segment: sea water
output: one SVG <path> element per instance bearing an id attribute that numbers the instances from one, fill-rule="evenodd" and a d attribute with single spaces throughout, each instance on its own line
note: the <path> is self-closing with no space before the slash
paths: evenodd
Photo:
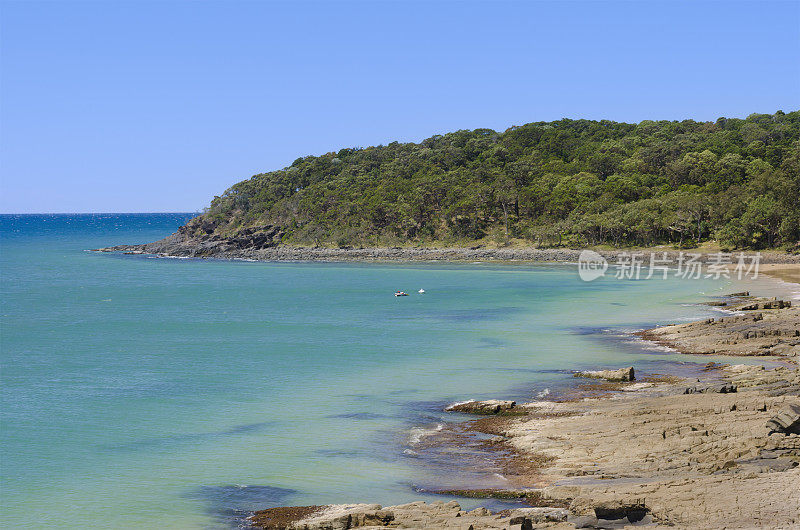
<path id="1" fill-rule="evenodd" d="M 620 280 L 610 277 L 583 283 L 573 265 L 404 263 L 282 263 L 179 259 L 86 252 L 95 247 L 151 241 L 166 236 L 190 218 L 191 214 L 0 215 L 2 293 L 2 390 L 0 440 L 2 527 L 224 528 L 240 525 L 251 510 L 273 506 L 355 502 L 396 503 L 429 498 L 415 486 L 437 484 L 414 445 L 451 418 L 440 411 L 448 402 L 487 398 L 533 399 L 572 382 L 571 370 L 634 365 L 640 373 L 666 372 L 713 359 L 680 355 L 639 343 L 625 333 L 658 324 L 721 314 L 700 302 L 740 287 L 725 280 Z M 397 289 L 411 293 L 407 298 L 392 296 Z"/>

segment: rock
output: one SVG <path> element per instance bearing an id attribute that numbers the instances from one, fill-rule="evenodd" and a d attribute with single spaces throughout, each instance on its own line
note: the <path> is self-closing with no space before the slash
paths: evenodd
<path id="1" fill-rule="evenodd" d="M 315 506 L 303 506 L 279 507 L 256 511 L 249 519 L 250 525 L 254 527 L 269 530 L 283 529 L 288 527 L 298 521 L 321 512 L 327 508 L 326 506 Z"/>
<path id="2" fill-rule="evenodd" d="M 264 528 L 285 528 L 301 530 L 346 530 L 352 528 L 367 526 L 385 526 L 394 520 L 394 513 L 389 510 L 383 510 L 379 504 L 353 504 L 351 505 L 329 505 L 304 517 L 294 521 L 284 521 L 284 526 L 276 526 L 260 525 L 256 517 L 268 511 L 257 512 L 251 520 L 255 525 Z"/>
<path id="3" fill-rule="evenodd" d="M 570 516 L 567 521 L 567 522 L 571 524 L 576 528 L 597 528 L 598 521 L 597 517 L 593 516 Z"/>
<path id="4" fill-rule="evenodd" d="M 789 405 L 768 421 L 766 425 L 770 434 L 777 432 L 779 433 L 792 434 L 800 434 L 800 406 L 796 405 Z"/>
<path id="5" fill-rule="evenodd" d="M 573 499 L 581 494 L 581 487 L 572 485 L 569 486 L 565 485 L 559 485 L 555 486 L 549 486 L 540 491 L 543 499 L 556 500 L 569 500 Z"/>
<path id="6" fill-rule="evenodd" d="M 393 512 L 386 510 L 377 510 L 354 514 L 352 517 L 352 526 L 384 526 L 391 522 L 394 518 Z"/>
<path id="7" fill-rule="evenodd" d="M 570 505 L 569 511 L 576 516 L 580 516 L 589 517 L 593 516 L 598 519 L 613 521 L 625 519 L 632 523 L 640 521 L 646 516 L 649 511 L 643 500 L 639 499 L 628 500 L 613 498 L 598 498 L 586 496 L 581 496 L 574 499 Z"/>
<path id="8" fill-rule="evenodd" d="M 524 520 L 533 523 L 558 522 L 566 521 L 569 514 L 568 510 L 561 508 L 536 507 L 530 508 L 519 508 L 511 510 L 510 515 L 510 524 L 524 524 Z"/>
<path id="9" fill-rule="evenodd" d="M 735 373 L 742 373 L 759 371 L 763 371 L 767 368 L 762 365 L 754 365 L 738 364 L 736 365 L 732 365 L 725 368 L 727 371 Z"/>
<path id="10" fill-rule="evenodd" d="M 632 381 L 635 379 L 633 366 L 616 370 L 584 371 L 579 371 L 574 374 L 575 377 L 582 377 L 600 379 L 615 382 L 623 382 Z"/>
<path id="11" fill-rule="evenodd" d="M 689 387 L 685 389 L 684 394 L 705 393 L 720 393 L 724 394 L 737 392 L 737 386 L 729 383 L 723 383 L 707 386 L 701 386 Z"/>
<path id="12" fill-rule="evenodd" d="M 616 500 L 599 503 L 595 506 L 595 515 L 598 519 L 615 520 L 627 518 L 629 522 L 634 523 L 643 520 L 649 511 L 643 500 L 639 500 L 631 502 L 625 502 Z"/>
<path id="13" fill-rule="evenodd" d="M 743 306 L 738 309 L 744 311 L 749 311 L 763 309 L 776 309 L 791 308 L 792 306 L 791 301 L 777 300 L 768 300 L 770 301 L 760 302 Z"/>
<path id="14" fill-rule="evenodd" d="M 780 344 L 773 347 L 770 351 L 770 355 L 782 356 L 789 357 L 795 357 L 800 355 L 800 345 Z"/>
<path id="15" fill-rule="evenodd" d="M 516 401 L 500 400 L 487 400 L 483 401 L 470 401 L 453 404 L 445 408 L 445 411 L 487 415 L 511 412 L 516 406 Z"/>

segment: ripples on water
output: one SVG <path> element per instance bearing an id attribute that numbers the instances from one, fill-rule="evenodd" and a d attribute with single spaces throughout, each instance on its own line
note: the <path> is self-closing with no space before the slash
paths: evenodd
<path id="1" fill-rule="evenodd" d="M 675 356 L 634 339 L 619 330 L 712 314 L 708 307 L 689 305 L 707 299 L 697 293 L 721 294 L 729 285 L 707 281 L 579 281 L 574 266 L 507 264 L 366 264 L 260 263 L 190 260 L 154 260 L 147 257 L 89 253 L 86 248 L 159 240 L 188 219 L 188 214 L 0 217 L 2 324 L 2 523 L 5 527 L 67 526 L 160 527 L 204 528 L 238 524 L 249 510 L 279 505 L 372 502 L 388 504 L 429 498 L 433 487 L 502 484 L 496 461 L 482 451 L 479 437 L 455 448 L 446 442 L 457 418 L 442 411 L 446 404 L 467 399 L 507 398 L 521 400 L 552 398 L 573 382 L 572 370 L 634 364 L 639 372 L 667 371 Z M 395 299 L 397 288 L 412 295 Z"/>

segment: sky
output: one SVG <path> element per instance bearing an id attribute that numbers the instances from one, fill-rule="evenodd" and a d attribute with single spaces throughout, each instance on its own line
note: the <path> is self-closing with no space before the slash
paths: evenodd
<path id="1" fill-rule="evenodd" d="M 566 117 L 636 122 L 646 119 L 703 120 L 800 109 L 800 1 L 768 2 L 450 1 L 260 1 L 0 1 L 0 213 L 198 211 L 234 183 L 258 173 L 285 167 L 298 157 L 352 147 L 418 140 L 459 129 L 490 128 L 501 131 L 511 126 Z"/>

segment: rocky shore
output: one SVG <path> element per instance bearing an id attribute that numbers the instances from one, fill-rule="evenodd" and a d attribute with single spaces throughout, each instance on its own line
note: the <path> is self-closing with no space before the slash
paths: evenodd
<path id="1" fill-rule="evenodd" d="M 564 249 L 506 248 L 411 248 L 405 247 L 383 248 L 374 247 L 366 248 L 342 248 L 279 246 L 261 249 L 245 248 L 234 248 L 187 244 L 178 244 L 174 245 L 158 242 L 142 245 L 124 245 L 95 249 L 98 252 L 119 252 L 133 254 L 152 254 L 164 257 L 181 257 L 271 261 L 451 261 L 459 262 L 488 261 L 565 262 L 577 262 L 580 254 L 580 250 Z M 615 252 L 603 252 L 607 258 L 613 257 Z"/>
<path id="2" fill-rule="evenodd" d="M 689 380 L 670 377 L 641 377 L 631 368 L 575 374 L 592 379 L 572 393 L 549 401 L 518 403 L 510 401 L 466 402 L 449 406 L 451 412 L 480 415 L 468 427 L 492 435 L 491 446 L 505 455 L 504 473 L 509 486 L 502 490 L 464 490 L 439 492 L 450 496 L 512 498 L 520 500 L 519 506 L 493 513 L 483 507 L 466 512 L 456 501 L 422 502 L 383 507 L 376 505 L 342 505 L 269 509 L 256 512 L 249 522 L 258 529 L 296 528 L 315 529 L 376 528 L 613 528 L 635 524 L 679 528 L 800 528 L 800 373 L 796 362 L 800 336 L 800 312 L 776 300 L 756 299 L 743 294 L 720 301 L 743 314 L 653 330 L 642 334 L 683 351 L 711 351 L 733 355 L 778 354 L 766 364 L 747 365 L 709 363 L 699 377 Z"/>
<path id="3" fill-rule="evenodd" d="M 535 262 L 577 262 L 582 249 L 518 247 L 493 247 L 478 245 L 467 247 L 436 248 L 414 247 L 348 247 L 338 248 L 291 246 L 279 243 L 281 233 L 268 227 L 263 227 L 259 230 L 247 229 L 224 238 L 217 235 L 199 235 L 187 231 L 184 226 L 179 231 L 159 241 L 144 244 L 122 245 L 93 249 L 99 252 L 118 252 L 132 254 L 151 254 L 166 257 L 183 257 L 250 260 L 263 261 L 512 261 Z M 800 264 L 800 255 L 777 252 L 762 252 L 761 263 L 775 265 Z M 641 250 L 647 257 L 652 250 L 673 263 L 677 262 L 680 252 L 666 248 Z M 610 261 L 614 261 L 622 254 L 629 255 L 634 250 L 601 250 L 597 253 Z M 702 253 L 701 262 L 712 260 L 711 254 Z"/>
<path id="4" fill-rule="evenodd" d="M 767 355 L 793 357 L 800 355 L 800 307 L 793 307 L 791 300 L 768 299 L 757 299 L 750 297 L 748 292 L 737 296 L 725 297 L 719 301 L 711 302 L 714 306 L 726 308 L 735 314 L 728 316 L 649 330 L 639 333 L 642 338 L 656 342 L 684 353 L 730 355 L 763 356 Z"/>

